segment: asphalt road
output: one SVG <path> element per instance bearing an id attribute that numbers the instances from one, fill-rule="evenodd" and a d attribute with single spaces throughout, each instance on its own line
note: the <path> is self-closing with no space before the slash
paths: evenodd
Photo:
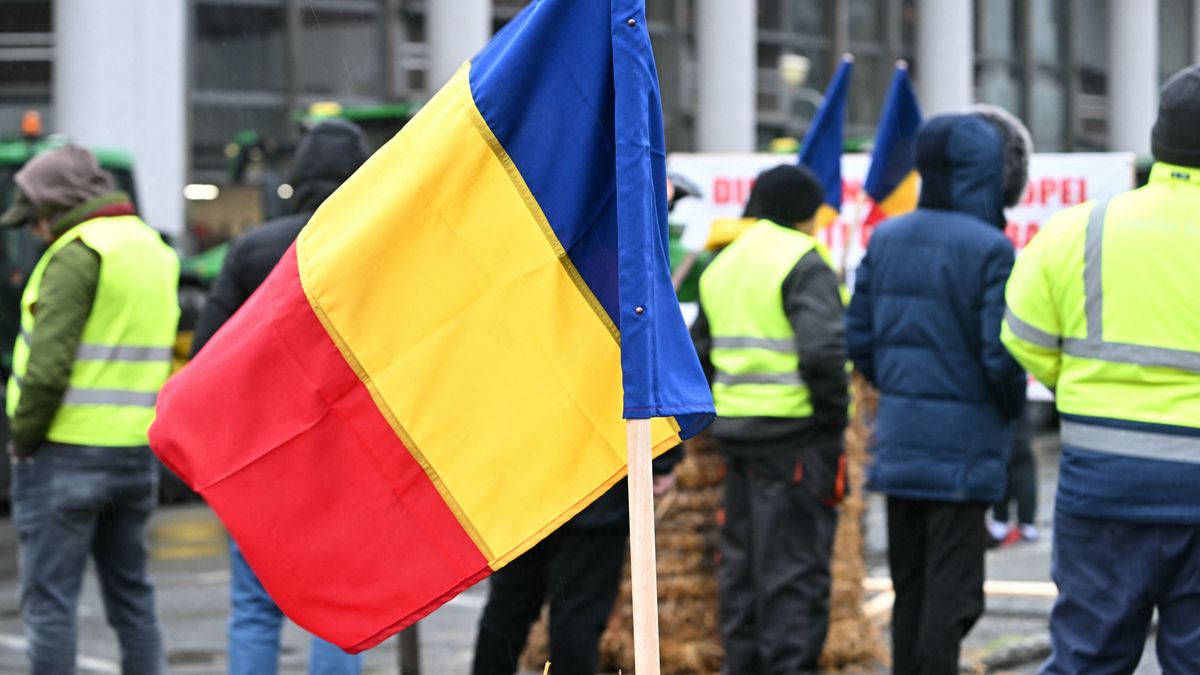
<path id="1" fill-rule="evenodd" d="M 154 517 L 150 535 L 153 555 L 152 572 L 158 591 L 158 606 L 165 633 L 171 672 L 181 674 L 212 674 L 225 672 L 225 623 L 228 612 L 227 546 L 223 528 L 203 505 L 164 506 Z M 989 594 L 987 614 L 965 642 L 964 663 L 989 662 L 997 666 L 989 672 L 1035 673 L 1046 644 L 1048 614 L 1053 601 L 1049 580 L 1050 530 L 1058 452 L 1054 439 L 1046 435 L 1037 442 L 1040 484 L 1039 524 L 1043 540 L 989 552 L 988 579 L 999 583 L 996 593 Z M 424 673 L 436 675 L 468 673 L 477 618 L 486 595 L 485 584 L 472 588 L 422 622 L 419 629 Z M 25 673 L 24 640 L 17 610 L 15 535 L 8 519 L 0 520 L 0 673 Z M 119 673 L 116 638 L 105 622 L 94 579 L 89 572 L 80 608 L 80 673 Z M 877 583 L 887 582 L 882 502 L 874 501 L 868 516 L 868 564 Z M 304 673 L 308 636 L 291 624 L 284 632 L 281 673 Z M 366 673 L 398 673 L 398 646 L 393 638 L 366 655 Z M 1151 642 L 1138 675 L 1159 673 Z"/>

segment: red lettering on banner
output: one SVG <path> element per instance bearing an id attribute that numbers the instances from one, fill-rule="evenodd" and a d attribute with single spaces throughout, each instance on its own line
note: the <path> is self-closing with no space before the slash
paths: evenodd
<path id="1" fill-rule="evenodd" d="M 1034 181 L 1029 181 L 1026 186 L 1024 193 L 1020 202 L 1020 206 L 1029 206 L 1033 203 L 1035 198 Z"/>
<path id="2" fill-rule="evenodd" d="M 1017 250 L 1024 249 L 1040 229 L 1040 224 L 1036 222 L 1020 223 L 1009 222 L 1005 229 L 1006 236 Z"/>
<path id="3" fill-rule="evenodd" d="M 1020 204 L 1027 207 L 1039 205 L 1044 207 L 1054 205 L 1069 206 L 1086 201 L 1088 192 L 1087 179 L 1083 177 L 1065 177 L 1061 178 L 1045 178 L 1030 181 L 1023 195 Z"/>
<path id="4" fill-rule="evenodd" d="M 853 181 L 843 180 L 843 203 L 851 202 L 851 203 L 857 200 L 862 189 L 863 182 L 859 181 Z"/>
<path id="5" fill-rule="evenodd" d="M 728 203 L 730 199 L 730 190 L 729 179 L 725 178 L 715 178 L 713 184 L 713 201 L 718 205 L 723 205 Z"/>
<path id="6" fill-rule="evenodd" d="M 1058 193 L 1059 182 L 1054 179 L 1042 179 L 1040 182 L 1040 203 L 1044 206 L 1048 204 L 1052 195 L 1054 195 Z"/>
<path id="7" fill-rule="evenodd" d="M 755 182 L 754 178 L 728 177 L 718 177 L 713 180 L 712 192 L 714 204 L 721 206 L 744 204 L 747 200 Z"/>

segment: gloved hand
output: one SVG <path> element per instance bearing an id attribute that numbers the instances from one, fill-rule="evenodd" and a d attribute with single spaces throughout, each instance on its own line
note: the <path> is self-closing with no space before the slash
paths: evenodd
<path id="1" fill-rule="evenodd" d="M 792 481 L 797 484 L 804 483 L 820 501 L 831 506 L 836 506 L 844 500 L 848 486 L 843 440 L 840 435 L 830 435 L 807 444 L 797 460 Z"/>

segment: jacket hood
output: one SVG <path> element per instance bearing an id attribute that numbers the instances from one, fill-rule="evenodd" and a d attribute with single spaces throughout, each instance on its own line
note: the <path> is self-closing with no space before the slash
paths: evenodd
<path id="1" fill-rule="evenodd" d="M 109 174 L 100 167 L 94 155 L 83 147 L 68 145 L 41 153 L 30 160 L 15 175 L 14 180 L 36 215 L 50 220 L 52 230 L 57 230 L 58 221 L 65 215 L 85 203 L 112 192 L 114 188 Z"/>
<path id="2" fill-rule="evenodd" d="M 976 104 L 971 111 L 993 124 L 1000 133 L 1004 152 L 1004 206 L 1009 209 L 1017 205 L 1024 193 L 1028 180 L 1029 162 L 1034 150 L 1031 135 L 1023 123 L 1009 111 L 999 106 L 984 104 Z"/>
<path id="3" fill-rule="evenodd" d="M 294 190 L 293 209 L 297 212 L 313 211 L 364 163 L 370 154 L 365 134 L 357 125 L 345 120 L 333 119 L 320 122 L 302 138 L 298 146 L 288 174 L 288 181 Z"/>
<path id="4" fill-rule="evenodd" d="M 929 120 L 919 132 L 916 142 L 916 165 L 922 180 L 919 207 L 946 210 L 968 214 L 1001 228 L 1006 224 L 1004 212 L 1005 200 L 1004 139 L 996 126 L 978 114 L 941 115 Z"/>

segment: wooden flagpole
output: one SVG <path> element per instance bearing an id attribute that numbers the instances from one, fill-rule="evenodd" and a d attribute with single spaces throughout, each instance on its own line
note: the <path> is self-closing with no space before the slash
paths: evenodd
<path id="1" fill-rule="evenodd" d="M 629 419 L 627 423 L 628 468 L 632 602 L 635 661 L 635 674 L 640 675 L 659 675 L 660 671 L 655 539 L 654 526 L 653 490 L 650 424 L 649 419 Z"/>

